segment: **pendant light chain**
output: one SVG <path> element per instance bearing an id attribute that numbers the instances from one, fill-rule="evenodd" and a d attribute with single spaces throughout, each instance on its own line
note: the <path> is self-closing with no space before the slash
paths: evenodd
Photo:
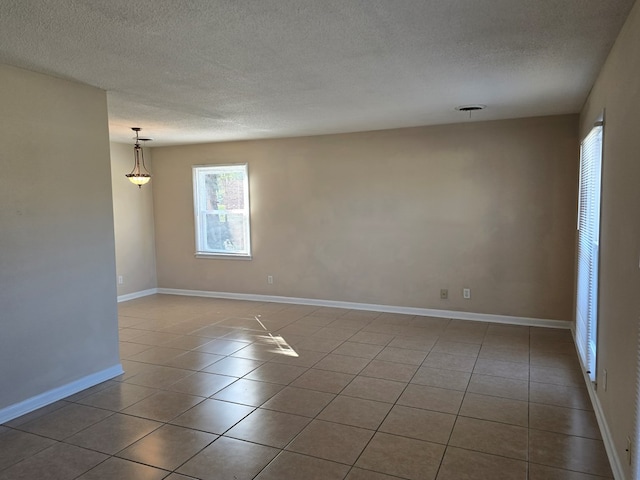
<path id="1" fill-rule="evenodd" d="M 134 149 L 134 165 L 133 169 L 130 173 L 125 175 L 133 184 L 138 185 L 139 188 L 150 181 L 151 175 L 147 169 L 144 159 L 144 151 L 139 143 L 152 140 L 148 138 L 139 138 L 140 127 L 132 127 L 132 130 L 136 133 Z"/>

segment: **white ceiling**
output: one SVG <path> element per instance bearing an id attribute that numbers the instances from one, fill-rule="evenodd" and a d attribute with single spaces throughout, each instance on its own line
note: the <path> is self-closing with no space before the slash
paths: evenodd
<path id="1" fill-rule="evenodd" d="M 0 63 L 6 63 L 107 89 L 111 140 L 131 143 L 131 126 L 138 126 L 159 145 L 348 132 L 468 121 L 469 115 L 453 110 L 456 105 L 475 103 L 487 104 L 486 110 L 472 114 L 472 120 L 487 120 L 578 112 L 634 1 L 626 0 L 0 0 Z"/>

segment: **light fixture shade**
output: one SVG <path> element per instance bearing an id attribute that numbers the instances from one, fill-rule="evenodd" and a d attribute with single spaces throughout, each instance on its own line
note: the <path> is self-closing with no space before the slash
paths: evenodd
<path id="1" fill-rule="evenodd" d="M 134 166 L 131 172 L 125 175 L 129 180 L 131 182 L 141 188 L 141 186 L 146 184 L 151 180 L 151 175 L 147 169 L 144 160 L 144 152 L 139 142 L 142 141 L 149 141 L 149 138 L 139 138 L 140 127 L 132 127 L 132 130 L 136 132 L 134 151 Z"/>
<path id="2" fill-rule="evenodd" d="M 131 182 L 136 185 L 141 186 L 147 184 L 150 180 L 152 175 L 148 174 L 127 174 L 126 176 L 129 180 Z"/>

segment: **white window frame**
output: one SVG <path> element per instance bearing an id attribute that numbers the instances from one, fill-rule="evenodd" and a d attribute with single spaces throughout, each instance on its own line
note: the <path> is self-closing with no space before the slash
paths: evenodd
<path id="1" fill-rule="evenodd" d="M 251 259 L 250 211 L 249 194 L 249 179 L 248 164 L 210 164 L 208 165 L 194 165 L 192 169 L 194 204 L 195 248 L 195 257 L 200 258 L 224 258 Z M 231 173 L 242 173 L 244 177 L 243 188 L 243 202 L 244 208 L 228 210 L 212 210 L 207 208 L 207 194 L 205 186 L 205 175 Z M 210 248 L 207 244 L 206 216 L 215 215 L 239 214 L 243 215 L 242 226 L 244 241 L 244 248 L 235 250 Z"/>

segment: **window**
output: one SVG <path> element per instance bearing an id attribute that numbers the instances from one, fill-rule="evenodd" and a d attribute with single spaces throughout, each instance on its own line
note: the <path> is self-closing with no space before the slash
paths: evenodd
<path id="1" fill-rule="evenodd" d="M 581 144 L 580 173 L 578 209 L 578 253 L 576 305 L 576 342 L 582 363 L 592 381 L 596 380 L 597 319 L 598 311 L 598 276 L 599 254 L 600 206 L 602 149 L 602 123 L 598 122 Z"/>
<path id="2" fill-rule="evenodd" d="M 250 239 L 248 173 L 247 164 L 240 165 L 219 165 L 193 166 L 194 205 L 196 246 L 196 256 L 218 256 L 251 258 Z"/>

